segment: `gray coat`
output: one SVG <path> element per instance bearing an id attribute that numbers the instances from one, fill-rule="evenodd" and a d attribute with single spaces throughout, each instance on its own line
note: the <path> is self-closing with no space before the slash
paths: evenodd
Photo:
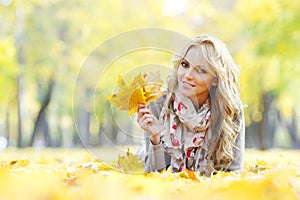
<path id="1" fill-rule="evenodd" d="M 145 149 L 145 150 L 143 158 L 145 161 L 144 167 L 146 172 L 160 171 L 167 168 L 170 164 L 170 160 L 171 160 L 169 155 L 164 149 L 162 143 L 160 143 L 157 145 L 153 145 L 150 140 L 149 136 L 151 136 L 147 133 L 145 133 L 146 140 Z M 242 126 L 241 130 L 236 139 L 235 144 L 236 147 L 234 151 L 234 159 L 228 169 L 230 171 L 239 171 L 243 169 L 244 160 L 245 138 L 245 131 L 244 120 L 243 111 L 242 114 Z M 149 108 L 154 115 L 158 118 L 162 109 L 165 99 L 166 98 L 160 98 L 158 101 L 149 105 Z M 209 137 L 206 137 L 206 141 L 203 142 L 206 144 Z"/>

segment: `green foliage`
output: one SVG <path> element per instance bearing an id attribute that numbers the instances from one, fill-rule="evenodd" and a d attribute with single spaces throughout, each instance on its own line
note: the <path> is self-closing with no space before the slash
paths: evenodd
<path id="1" fill-rule="evenodd" d="M 54 79 L 55 84 L 53 97 L 50 106 L 50 115 L 55 118 L 72 117 L 73 89 L 79 70 L 91 52 L 104 42 L 120 33 L 144 27 L 155 27 L 173 30 L 190 37 L 203 33 L 213 34 L 224 40 L 234 56 L 237 64 L 241 66 L 241 90 L 244 103 L 248 105 L 247 114 L 247 121 L 260 120 L 262 110 L 261 95 L 268 91 L 274 91 L 276 95 L 278 108 L 282 109 L 288 115 L 294 107 L 299 108 L 300 97 L 299 92 L 295 92 L 300 87 L 299 70 L 300 34 L 299 30 L 300 24 L 300 0 L 255 0 L 250 3 L 246 0 L 218 2 L 206 0 L 202 1 L 188 0 L 180 7 L 176 7 L 176 2 L 157 0 L 148 0 L 144 1 L 132 0 L 127 1 L 91 0 L 87 1 L 57 0 L 47 1 L 32 0 L 24 2 L 20 1 L 14 1 L 8 6 L 0 5 L 1 16 L 0 21 L 0 105 L 5 107 L 11 102 L 10 110 L 16 111 L 17 82 L 17 75 L 24 76 L 24 93 L 27 104 L 26 110 L 31 113 L 28 117 L 31 124 L 35 114 L 38 110 L 41 99 L 47 90 L 47 85 L 50 79 Z M 106 96 L 115 89 L 115 81 L 118 75 L 132 75 L 136 66 L 155 63 L 165 66 L 172 66 L 170 53 L 147 50 L 142 50 L 117 58 L 103 74 L 100 81 L 95 86 L 91 81 L 89 73 L 84 74 L 81 84 L 88 88 L 89 94 L 95 92 L 96 106 L 90 103 L 86 106 L 89 111 L 98 113 L 99 120 L 107 107 Z M 109 48 L 98 52 L 95 68 L 101 67 L 101 57 L 112 55 Z M 21 29 L 22 41 L 16 41 L 15 33 Z M 17 18 L 15 14 L 21 11 L 25 12 L 23 18 Z M 118 45 L 122 47 L 133 41 L 121 41 Z M 20 55 L 24 55 L 24 63 L 20 64 L 18 59 Z"/>
<path id="2" fill-rule="evenodd" d="M 0 75 L 1 73 L 0 80 L 0 104 L 4 105 L 6 107 L 10 101 L 12 101 L 16 96 L 16 89 L 15 80 L 18 73 L 18 69 L 15 61 L 16 53 L 16 52 L 12 37 L 6 37 L 0 40 Z"/>
<path id="3" fill-rule="evenodd" d="M 300 33 L 299 31 L 300 23 L 299 19 L 300 15 L 300 1 L 284 0 L 279 0 L 273 1 L 269 0 L 259 1 L 260 0 L 252 1 L 248 6 L 247 1 L 239 1 L 238 10 L 239 14 L 243 20 L 242 31 L 244 41 L 241 44 L 245 46 L 237 55 L 238 61 L 242 66 L 241 86 L 244 87 L 243 94 L 245 101 L 252 107 L 250 112 L 254 113 L 261 112 L 263 109 L 260 104 L 262 94 L 268 91 L 274 91 L 277 99 L 277 106 L 285 115 L 290 115 L 294 107 L 298 105 L 300 95 L 295 92 L 300 85 L 299 75 L 300 71 L 298 66 L 300 62 L 299 56 L 300 48 Z"/>

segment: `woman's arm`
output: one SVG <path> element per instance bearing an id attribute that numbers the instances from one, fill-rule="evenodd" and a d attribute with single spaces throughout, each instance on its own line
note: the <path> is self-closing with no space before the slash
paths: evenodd
<path id="1" fill-rule="evenodd" d="M 161 142 L 160 139 L 160 135 L 161 133 L 159 128 L 157 127 L 153 129 L 159 133 L 149 133 L 150 131 L 152 132 L 153 130 L 149 130 L 145 123 L 141 124 L 139 123 L 144 130 L 145 130 L 146 150 L 145 162 L 144 167 L 146 172 L 160 171 L 164 169 L 169 165 L 170 161 L 169 155 L 165 152 Z M 150 114 L 150 117 L 154 118 L 153 122 L 158 123 L 158 119 L 163 106 L 163 105 L 165 98 L 163 97 L 156 102 L 149 105 L 149 110 L 140 111 L 143 113 L 137 113 L 141 115 L 137 118 L 142 120 L 141 116 L 144 113 Z"/>
<path id="2" fill-rule="evenodd" d="M 165 152 L 161 142 L 159 144 L 155 145 L 152 144 L 150 140 L 147 140 L 148 144 L 148 148 L 146 150 L 146 156 L 145 161 L 144 168 L 146 172 L 161 171 L 167 167 L 165 156 Z"/>

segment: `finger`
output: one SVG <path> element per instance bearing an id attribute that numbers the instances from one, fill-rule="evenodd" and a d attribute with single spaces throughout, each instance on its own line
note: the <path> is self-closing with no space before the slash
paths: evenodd
<path id="1" fill-rule="evenodd" d="M 147 108 L 142 108 L 138 110 L 138 114 L 137 119 L 138 120 L 145 114 L 150 114 L 151 113 L 149 109 Z"/>
<path id="2" fill-rule="evenodd" d="M 138 109 L 143 108 L 147 107 L 146 106 L 146 104 L 139 104 L 138 107 Z"/>
<path id="3" fill-rule="evenodd" d="M 146 108 L 146 105 L 144 104 L 139 104 L 138 107 L 137 113 L 141 115 L 142 114 L 141 111 L 142 110 Z"/>
<path id="4" fill-rule="evenodd" d="M 140 127 L 145 130 L 148 131 L 149 129 L 149 127 L 153 122 L 154 121 L 150 118 L 142 118 L 139 122 Z"/>
<path id="5" fill-rule="evenodd" d="M 139 124 L 145 124 L 149 125 L 149 124 L 153 123 L 153 118 L 152 114 L 144 114 L 138 121 Z"/>
<path id="6" fill-rule="evenodd" d="M 153 122 L 153 115 L 149 113 L 145 113 L 142 117 L 141 120 L 151 119 Z"/>
<path id="7" fill-rule="evenodd" d="M 146 114 L 150 114 L 151 113 L 149 109 L 147 108 L 141 108 L 139 111 L 139 113 L 142 113 L 143 115 Z"/>

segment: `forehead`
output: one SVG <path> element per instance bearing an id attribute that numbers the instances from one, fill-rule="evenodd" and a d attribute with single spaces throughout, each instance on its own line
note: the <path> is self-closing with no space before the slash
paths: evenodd
<path id="1" fill-rule="evenodd" d="M 198 65 L 205 66 L 206 64 L 206 63 L 201 51 L 202 51 L 200 47 L 192 46 L 192 47 L 188 49 L 184 58 L 193 65 Z"/>

